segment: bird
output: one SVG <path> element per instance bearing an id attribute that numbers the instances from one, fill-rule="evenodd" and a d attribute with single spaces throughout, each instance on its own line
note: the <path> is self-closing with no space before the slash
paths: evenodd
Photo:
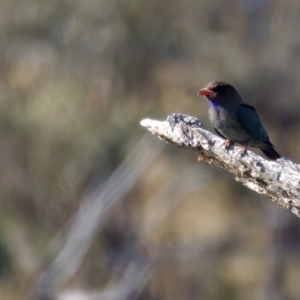
<path id="1" fill-rule="evenodd" d="M 271 160 L 276 160 L 282 156 L 276 152 L 272 143 L 270 142 L 268 134 L 255 108 L 245 102 L 237 90 L 229 83 L 222 81 L 212 81 L 205 85 L 205 87 L 198 92 L 198 96 L 204 96 L 210 101 L 209 110 L 209 119 L 216 133 L 220 136 L 225 139 L 224 144 L 225 148 L 232 144 L 237 143 L 242 146 L 240 153 L 241 155 L 245 153 L 250 146 L 253 147 L 258 148 Z"/>

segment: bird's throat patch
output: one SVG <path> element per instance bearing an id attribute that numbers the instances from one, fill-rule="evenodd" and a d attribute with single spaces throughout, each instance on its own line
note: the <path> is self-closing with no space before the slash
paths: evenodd
<path id="1" fill-rule="evenodd" d="M 220 105 L 212 102 L 210 102 L 210 108 L 216 110 L 217 110 L 219 106 Z"/>

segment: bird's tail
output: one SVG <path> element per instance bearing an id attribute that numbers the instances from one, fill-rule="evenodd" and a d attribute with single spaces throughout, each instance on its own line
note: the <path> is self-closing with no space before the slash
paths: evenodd
<path id="1" fill-rule="evenodd" d="M 274 146 L 269 142 L 268 142 L 266 143 L 265 144 L 266 147 L 260 150 L 270 159 L 273 160 L 275 160 L 281 157 L 281 155 L 275 151 Z"/>

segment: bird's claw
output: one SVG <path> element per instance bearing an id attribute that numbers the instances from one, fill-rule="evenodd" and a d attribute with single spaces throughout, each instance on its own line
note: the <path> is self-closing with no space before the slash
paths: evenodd
<path id="1" fill-rule="evenodd" d="M 247 145 L 243 147 L 240 147 L 240 149 L 238 153 L 238 155 L 242 155 L 241 156 L 245 154 L 248 149 L 249 146 Z"/>
<path id="2" fill-rule="evenodd" d="M 223 145 L 226 150 L 232 143 L 229 139 L 226 139 L 221 145 L 222 147 Z"/>

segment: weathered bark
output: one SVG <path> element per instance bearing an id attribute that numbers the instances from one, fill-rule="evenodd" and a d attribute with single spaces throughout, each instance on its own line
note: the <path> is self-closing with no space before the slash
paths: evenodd
<path id="1" fill-rule="evenodd" d="M 300 166 L 285 158 L 281 158 L 276 161 L 270 161 L 263 158 L 248 150 L 244 155 L 239 155 L 240 150 L 238 147 L 232 146 L 226 149 L 222 146 L 223 140 L 215 135 L 201 128 L 201 122 L 196 118 L 180 114 L 173 114 L 168 117 L 166 121 L 159 121 L 148 119 L 141 120 L 141 125 L 145 127 L 151 132 L 166 142 L 174 144 L 180 147 L 191 149 L 199 153 L 199 160 L 213 165 L 223 169 L 233 174 L 236 181 L 240 182 L 247 187 L 270 198 L 272 201 L 285 208 L 291 210 L 291 212 L 300 217 Z"/>

